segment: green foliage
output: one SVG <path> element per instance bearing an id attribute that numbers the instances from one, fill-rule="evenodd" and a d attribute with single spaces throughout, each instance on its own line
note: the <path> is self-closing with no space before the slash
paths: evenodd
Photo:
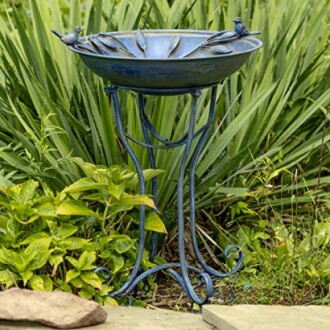
<path id="1" fill-rule="evenodd" d="M 87 299 L 94 299 L 101 303 L 116 303 L 105 295 L 118 288 L 127 278 L 130 267 L 134 264 L 137 247 L 135 236 L 136 230 L 130 222 L 138 222 L 133 212 L 134 206 L 147 205 L 148 223 L 146 230 L 166 231 L 164 224 L 154 212 L 155 206 L 151 198 L 132 193 L 136 183 L 136 174 L 119 166 L 106 167 L 89 164 L 76 159 L 87 175 L 54 195 L 46 186 L 43 190 L 35 180 L 29 180 L 17 185 L 9 184 L 0 186 L 0 285 L 7 288 L 16 285 L 36 290 L 49 291 L 57 289 L 76 293 Z M 111 276 L 107 281 L 92 271 L 99 266 L 110 267 Z M 151 266 L 146 252 L 143 262 L 144 267 Z M 148 176 L 152 177 L 160 172 L 148 170 Z M 119 234 L 117 230 L 123 226 L 127 227 Z"/>
<path id="2" fill-rule="evenodd" d="M 298 184 L 295 176 L 285 169 L 275 169 L 268 159 L 253 179 L 254 183 L 249 185 L 256 187 L 250 191 L 242 191 L 240 195 L 236 194 L 227 194 L 226 202 L 204 213 L 208 219 L 203 236 L 204 246 L 212 253 L 209 261 L 221 265 L 221 261 L 215 255 L 233 241 L 240 246 L 245 256 L 244 263 L 236 284 L 237 294 L 237 302 L 242 303 L 289 304 L 327 303 L 330 297 L 329 286 L 330 282 L 329 267 L 330 214 L 329 209 L 329 195 L 325 190 L 330 181 L 329 177 L 311 180 Z M 232 267 L 233 260 L 229 259 L 227 267 Z M 291 184 L 282 185 L 282 183 L 290 180 Z M 206 236 L 210 234 L 211 240 Z"/>
<path id="3" fill-rule="evenodd" d="M 62 32 L 71 31 L 75 25 L 83 25 L 85 34 L 101 31 L 126 30 L 140 28 L 191 28 L 217 30 L 233 28 L 232 18 L 240 15 L 250 28 L 262 30 L 263 49 L 252 56 L 248 64 L 224 82 L 217 97 L 216 122 L 205 152 L 196 171 L 199 178 L 197 208 L 210 205 L 223 196 L 219 189 L 220 181 L 222 189 L 246 189 L 246 177 L 252 176 L 265 158 L 270 157 L 276 168 L 286 166 L 289 171 L 299 167 L 298 182 L 313 177 L 317 171 L 313 165 L 320 159 L 320 148 L 328 150 L 329 130 L 322 125 L 329 114 L 325 107 L 330 102 L 329 77 L 328 16 L 329 2 L 313 0 L 302 3 L 296 0 L 280 3 L 276 1 L 186 1 L 147 0 L 111 2 L 75 1 L 48 2 L 37 0 L 29 0 L 12 5 L 6 0 L 2 6 L 3 12 L 0 33 L 2 78 L 0 82 L 0 160 L 7 173 L 15 169 L 17 178 L 32 177 L 48 184 L 52 190 L 59 190 L 81 177 L 81 171 L 69 156 L 80 157 L 86 161 L 109 166 L 126 161 L 132 166 L 117 144 L 112 112 L 102 88 L 108 84 L 94 75 L 49 32 L 53 27 Z M 148 97 L 146 110 L 152 122 L 163 136 L 177 138 L 185 131 L 190 108 L 185 96 L 158 98 Z M 166 151 L 156 150 L 157 167 L 166 171 L 159 183 L 160 209 L 165 210 L 164 217 L 170 219 L 175 203 L 175 179 L 182 148 Z M 142 137 L 134 94 L 123 94 L 120 101 L 128 133 L 138 138 Z M 209 106 L 209 94 L 204 92 L 199 103 L 198 128 L 205 122 L 207 114 L 204 108 Z M 134 145 L 134 149 L 145 167 L 149 167 L 144 150 Z M 323 169 L 329 166 L 329 157 L 323 157 Z"/>
<path id="4" fill-rule="evenodd" d="M 305 221 L 303 225 L 293 222 L 288 226 L 286 222 L 262 220 L 251 228 L 244 225 L 237 232 L 238 241 L 241 245 L 245 255 L 244 267 L 239 281 L 239 285 L 250 283 L 257 294 L 254 299 L 260 303 L 274 303 L 297 304 L 314 302 L 329 301 L 329 295 L 330 274 L 329 253 L 330 229 L 329 218 L 321 222 L 311 222 Z M 244 297 L 245 302 L 250 298 Z"/>

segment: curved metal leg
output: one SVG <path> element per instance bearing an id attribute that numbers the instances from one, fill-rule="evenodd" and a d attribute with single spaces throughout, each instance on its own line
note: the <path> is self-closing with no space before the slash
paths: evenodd
<path id="1" fill-rule="evenodd" d="M 144 177 L 143 174 L 142 169 L 136 156 L 134 152 L 128 142 L 124 132 L 120 111 L 117 92 L 117 88 L 110 88 L 106 90 L 110 98 L 112 97 L 116 120 L 118 126 L 118 130 L 121 141 L 126 149 L 132 160 L 136 169 L 139 180 L 139 189 L 141 195 L 146 193 Z M 139 241 L 138 250 L 137 254 L 137 258 L 135 264 L 127 282 L 115 293 L 110 295 L 114 296 L 118 296 L 124 293 L 126 293 L 131 284 L 137 276 L 140 270 L 141 263 L 143 255 L 143 251 L 145 243 L 145 232 L 144 228 L 145 224 L 145 206 L 140 204 Z"/>
<path id="2" fill-rule="evenodd" d="M 143 133 L 146 144 L 150 145 L 151 144 L 147 126 L 146 126 L 144 118 L 145 114 L 144 109 L 144 103 L 143 96 L 140 92 L 138 95 L 139 111 L 140 121 L 142 128 Z M 153 261 L 156 255 L 157 251 L 157 241 L 158 235 L 156 232 L 152 232 L 152 244 L 150 257 L 150 261 Z M 156 206 L 157 209 L 158 205 L 158 181 L 157 177 L 153 177 L 155 178 L 152 178 L 152 193 L 154 202 Z M 152 169 L 156 169 L 156 163 L 154 155 L 152 148 L 148 147 L 147 148 L 148 155 L 149 157 L 150 165 Z M 154 210 L 155 213 L 158 210 Z"/>
<path id="3" fill-rule="evenodd" d="M 237 272 L 242 265 L 244 257 L 243 253 L 238 246 L 232 244 L 227 247 L 224 251 L 224 257 L 228 259 L 231 255 L 230 251 L 235 250 L 239 252 L 238 259 L 236 265 L 233 269 L 228 272 L 224 273 L 220 273 L 216 271 L 212 268 L 207 265 L 204 259 L 199 250 L 197 241 L 196 232 L 195 209 L 195 175 L 196 169 L 198 162 L 199 157 L 205 145 L 208 134 L 211 128 L 212 123 L 214 118 L 215 104 L 216 100 L 217 86 L 212 88 L 210 108 L 208 119 L 207 123 L 195 149 L 193 154 L 192 159 L 191 169 L 189 177 L 190 187 L 190 229 L 193 246 L 196 257 L 200 264 L 204 269 L 208 273 L 213 276 L 217 278 L 224 278 L 229 276 Z"/>
<path id="4" fill-rule="evenodd" d="M 191 109 L 189 126 L 188 130 L 187 141 L 184 152 L 181 162 L 178 181 L 177 185 L 178 219 L 178 231 L 179 253 L 182 275 L 188 294 L 189 298 L 198 304 L 201 305 L 208 302 L 209 298 L 211 298 L 213 293 L 213 284 L 209 274 L 205 273 L 201 273 L 200 276 L 204 279 L 206 286 L 207 290 L 205 299 L 201 299 L 196 293 L 191 283 L 188 271 L 185 252 L 184 233 L 184 223 L 183 200 L 183 188 L 185 172 L 187 168 L 189 153 L 190 153 L 194 134 L 195 120 L 197 108 L 197 102 L 200 95 L 200 91 L 196 90 L 194 94 L 192 94 L 192 102 Z"/>

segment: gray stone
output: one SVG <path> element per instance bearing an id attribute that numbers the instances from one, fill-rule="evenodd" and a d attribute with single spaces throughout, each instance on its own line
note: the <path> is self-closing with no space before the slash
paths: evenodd
<path id="1" fill-rule="evenodd" d="M 209 305 L 203 307 L 202 317 L 205 321 L 220 330 L 295 330 L 299 329 L 304 330 L 330 330 L 330 308 L 318 306 L 275 306 L 253 305 L 222 306 L 220 305 Z"/>
<path id="2" fill-rule="evenodd" d="M 186 313 L 167 310 L 151 310 L 134 307 L 114 307 L 112 308 L 107 308 L 109 316 L 107 322 L 104 324 L 94 328 L 100 330 L 108 330 L 112 329 L 121 330 L 167 330 L 171 329 L 180 330 L 211 330 L 215 328 L 203 322 L 202 316 L 190 313 Z"/>
<path id="3" fill-rule="evenodd" d="M 108 318 L 106 322 L 102 324 L 93 326 L 86 328 L 81 328 L 81 330 L 85 329 L 92 330 L 170 330 L 211 330 L 215 328 L 202 321 L 202 315 L 197 315 L 190 313 L 185 313 L 166 310 L 151 310 L 135 307 L 105 307 L 108 314 Z M 30 322 L 16 322 L 0 321 L 0 330 L 46 330 L 50 328 Z"/>
<path id="4" fill-rule="evenodd" d="M 52 292 L 46 292 L 34 291 L 23 289 L 14 288 L 0 293 L 0 319 L 4 320 L 19 321 L 25 320 L 29 321 L 33 321 L 56 328 L 61 328 L 66 329 L 82 327 L 99 324 L 105 321 L 107 317 L 107 313 L 103 308 L 93 301 L 89 301 L 68 293 L 56 291 Z"/>

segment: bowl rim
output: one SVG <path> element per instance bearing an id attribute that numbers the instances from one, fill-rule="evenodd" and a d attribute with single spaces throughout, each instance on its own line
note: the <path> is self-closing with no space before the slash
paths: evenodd
<path id="1" fill-rule="evenodd" d="M 238 56 L 244 54 L 251 53 L 257 50 L 263 46 L 263 42 L 258 39 L 253 37 L 248 36 L 237 40 L 247 41 L 256 47 L 240 52 L 236 52 L 227 54 L 221 54 L 199 58 L 198 57 L 192 58 L 186 57 L 188 58 L 144 58 L 118 57 L 114 57 L 106 55 L 98 54 L 92 54 L 86 53 L 75 48 L 71 45 L 67 46 L 70 50 L 81 55 L 94 58 L 100 58 L 109 60 L 113 60 L 127 62 L 127 61 L 134 62 L 134 61 L 141 62 L 159 62 L 164 63 L 169 62 L 173 62 L 194 61 L 211 59 L 218 58 L 225 58 Z M 210 35 L 220 31 L 203 30 L 181 29 L 147 29 L 145 30 L 140 30 L 144 33 L 183 33 L 192 33 Z M 115 36 L 125 34 L 131 34 L 136 33 L 137 30 L 126 30 L 128 31 L 102 32 L 99 33 L 110 33 Z M 79 41 L 83 41 L 88 38 L 100 35 L 98 33 L 94 34 L 83 36 L 78 39 Z"/>

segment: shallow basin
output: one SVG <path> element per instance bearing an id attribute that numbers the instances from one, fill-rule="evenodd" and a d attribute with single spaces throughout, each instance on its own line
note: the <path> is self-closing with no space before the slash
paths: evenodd
<path id="1" fill-rule="evenodd" d="M 137 40 L 137 31 L 114 32 L 87 36 L 79 38 L 79 43 L 85 46 L 95 50 L 95 42 L 108 36 L 114 36 L 130 53 L 108 49 L 106 54 L 87 52 L 74 46 L 68 46 L 69 49 L 79 54 L 83 62 L 96 74 L 110 81 L 112 85 L 135 89 L 160 89 L 201 88 L 217 84 L 240 68 L 249 57 L 251 53 L 262 46 L 262 42 L 254 37 L 234 38 L 220 44 L 228 50 L 227 54 L 214 54 L 211 48 L 197 47 L 216 32 L 211 31 L 189 30 L 143 30 L 142 34 L 144 38 L 144 49 Z M 173 41 L 177 42 L 173 51 Z M 190 54 L 196 47 L 196 51 Z"/>

